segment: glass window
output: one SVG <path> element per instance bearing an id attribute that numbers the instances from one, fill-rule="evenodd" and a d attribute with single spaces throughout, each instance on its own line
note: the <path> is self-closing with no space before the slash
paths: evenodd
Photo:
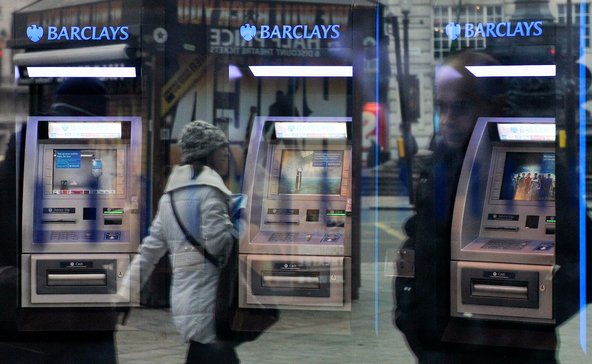
<path id="1" fill-rule="evenodd" d="M 590 46 L 590 27 L 589 4 L 585 3 L 584 4 L 578 3 L 572 3 L 572 8 L 571 12 L 572 16 L 572 23 L 574 26 L 579 27 L 583 17 L 584 24 L 584 38 L 585 46 L 588 47 Z M 567 14 L 567 4 L 558 4 L 558 20 L 560 24 L 566 24 Z M 583 7 L 583 16 L 581 12 Z"/>
<path id="2" fill-rule="evenodd" d="M 438 61 L 442 60 L 454 49 L 472 48 L 473 49 L 482 49 L 486 47 L 487 40 L 481 37 L 461 40 L 462 41 L 452 41 L 446 34 L 446 26 L 451 23 L 477 23 L 498 22 L 503 19 L 503 7 L 491 5 L 490 6 L 472 5 L 461 5 L 457 6 L 433 6 L 434 36 L 434 59 Z M 460 29 L 464 32 L 464 26 Z"/>
<path id="3" fill-rule="evenodd" d="M 590 363 L 590 256 L 592 136 L 590 2 L 582 0 L 436 0 L 165 0 L 0 0 L 0 363 L 197 363 L 336 363 Z M 229 288 L 235 305 L 252 315 L 232 322 L 233 331 L 247 332 L 250 339 L 237 345 L 217 330 L 218 287 Z"/>

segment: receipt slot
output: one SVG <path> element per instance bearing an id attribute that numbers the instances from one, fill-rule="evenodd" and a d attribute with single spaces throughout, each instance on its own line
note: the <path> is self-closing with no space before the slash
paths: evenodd
<path id="1" fill-rule="evenodd" d="M 553 324 L 554 320 L 553 309 L 553 276 L 555 260 L 555 124 L 552 118 L 480 118 L 472 135 L 462 169 L 455 203 L 451 239 L 451 315 L 458 317 Z"/>
<path id="2" fill-rule="evenodd" d="M 271 306 L 286 309 L 351 311 L 351 179 L 351 155 L 352 151 L 351 134 L 351 118 L 269 118 L 259 117 L 254 124 L 245 167 L 244 193 L 249 197 L 245 213 L 247 229 L 241 236 L 239 249 L 240 261 L 240 274 L 239 303 L 241 307 Z"/>
<path id="3" fill-rule="evenodd" d="M 66 307 L 96 307 L 116 305 L 136 305 L 132 298 L 139 295 L 131 293 L 139 287 L 132 287 L 127 291 L 120 290 L 120 283 L 140 242 L 141 119 L 134 117 L 30 117 L 27 124 L 23 184 L 21 278 L 21 306 L 25 308 Z"/>

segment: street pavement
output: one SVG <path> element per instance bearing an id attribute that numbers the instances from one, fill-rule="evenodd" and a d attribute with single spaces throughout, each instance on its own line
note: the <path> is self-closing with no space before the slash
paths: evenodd
<path id="1" fill-rule="evenodd" d="M 407 347 L 402 334 L 391 324 L 391 312 L 393 305 L 391 290 L 392 268 L 387 258 L 399 247 L 405 237 L 401 229 L 403 223 L 413 213 L 405 197 L 379 197 L 370 196 L 362 199 L 361 276 L 361 286 L 358 299 L 353 300 L 351 314 L 326 314 L 311 312 L 283 312 L 281 321 L 270 331 L 265 333 L 255 341 L 241 345 L 237 350 L 242 363 L 270 364 L 307 363 L 337 364 L 354 363 L 415 363 L 414 357 Z M 173 327 L 168 309 L 137 308 L 132 310 L 127 325 L 120 326 L 116 337 L 120 364 L 171 364 L 184 362 L 186 347 Z M 585 311 L 585 321 L 579 316 L 574 317 L 558 329 L 560 347 L 558 357 L 560 363 L 592 363 L 592 356 L 589 352 L 592 347 L 592 307 Z"/>

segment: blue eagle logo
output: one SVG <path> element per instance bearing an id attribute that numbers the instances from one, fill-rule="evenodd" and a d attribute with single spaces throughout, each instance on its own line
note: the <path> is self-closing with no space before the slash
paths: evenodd
<path id="1" fill-rule="evenodd" d="M 33 25 L 28 26 L 26 32 L 26 33 L 28 37 L 31 41 L 36 43 L 37 42 L 43 37 L 44 31 L 42 27 L 35 24 L 31 24 Z"/>
<path id="2" fill-rule="evenodd" d="M 460 24 L 456 24 L 451 22 L 445 27 L 445 31 L 449 39 L 454 41 L 455 40 L 459 38 L 461 32 L 461 28 Z"/>
<path id="3" fill-rule="evenodd" d="M 256 28 L 254 25 L 246 24 L 245 24 L 240 27 L 240 33 L 243 39 L 247 41 L 251 41 L 256 35 Z"/>

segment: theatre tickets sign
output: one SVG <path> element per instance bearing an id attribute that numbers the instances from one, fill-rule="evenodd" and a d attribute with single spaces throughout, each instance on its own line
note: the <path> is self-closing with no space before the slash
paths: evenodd
<path id="1" fill-rule="evenodd" d="M 351 47 L 351 37 L 348 33 L 352 9 L 351 2 L 340 5 L 317 3 L 256 2 L 212 0 L 191 2 L 178 0 L 178 22 L 182 24 L 202 26 L 206 34 L 209 53 L 234 55 L 321 57 L 327 49 L 336 48 Z"/>

